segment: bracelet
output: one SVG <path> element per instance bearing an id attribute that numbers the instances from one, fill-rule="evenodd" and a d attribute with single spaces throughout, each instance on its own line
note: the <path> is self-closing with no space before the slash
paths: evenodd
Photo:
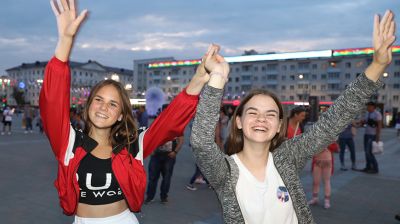
<path id="1" fill-rule="evenodd" d="M 215 72 L 211 72 L 210 76 L 214 76 L 215 75 L 220 77 L 226 82 L 224 83 L 228 82 L 228 78 L 223 76 L 223 74 L 221 73 Z"/>

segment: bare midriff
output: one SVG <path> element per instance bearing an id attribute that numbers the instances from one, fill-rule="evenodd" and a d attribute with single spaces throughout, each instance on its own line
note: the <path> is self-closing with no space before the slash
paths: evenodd
<path id="1" fill-rule="evenodd" d="M 119 214 L 126 210 L 128 206 L 125 200 L 121 200 L 116 202 L 108 204 L 102 205 L 92 205 L 81 203 L 78 204 L 77 212 L 76 215 L 80 217 L 89 218 L 102 218 L 111 216 Z"/>

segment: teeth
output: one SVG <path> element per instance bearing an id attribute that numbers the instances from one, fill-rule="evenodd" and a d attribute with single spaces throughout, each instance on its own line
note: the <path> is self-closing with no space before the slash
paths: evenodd
<path id="1" fill-rule="evenodd" d="M 109 118 L 107 116 L 100 113 L 96 113 L 96 116 L 101 118 L 105 119 Z"/>

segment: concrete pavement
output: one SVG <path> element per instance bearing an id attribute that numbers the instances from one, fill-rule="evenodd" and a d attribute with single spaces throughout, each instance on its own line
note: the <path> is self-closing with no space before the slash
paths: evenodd
<path id="1" fill-rule="evenodd" d="M 72 223 L 73 218 L 63 215 L 58 203 L 57 193 L 53 185 L 57 170 L 57 165 L 46 138 L 39 134 L 37 130 L 32 134 L 24 134 L 17 118 L 14 123 L 14 133 L 10 136 L 0 136 L 0 211 L 1 223 L 21 224 L 28 223 Z M 385 144 L 385 153 L 377 157 L 380 167 L 380 174 L 368 174 L 352 171 L 339 171 L 337 166 L 332 181 L 332 208 L 327 210 L 319 206 L 313 206 L 312 211 L 317 223 L 347 223 L 352 224 L 363 223 L 368 224 L 377 223 L 400 223 L 394 219 L 394 215 L 400 211 L 400 140 L 396 138 L 394 129 L 383 129 L 382 138 Z M 164 205 L 160 203 L 157 190 L 156 201 L 143 206 L 142 212 L 137 214 L 138 219 L 143 223 L 190 223 L 201 224 L 205 223 L 216 224 L 222 223 L 221 212 L 215 193 L 204 185 L 198 185 L 198 191 L 190 191 L 185 188 L 195 168 L 192 155 L 188 145 L 188 135 L 186 135 L 184 147 L 177 157 L 168 204 Z M 363 153 L 362 138 L 363 130 L 359 130 L 356 140 L 357 166 L 362 169 L 365 164 L 365 158 Z M 311 196 L 312 179 L 310 168 L 310 163 L 301 174 L 302 180 L 307 196 Z M 346 162 L 350 165 L 348 152 L 346 154 Z M 338 163 L 338 154 L 335 154 L 336 166 Z"/>

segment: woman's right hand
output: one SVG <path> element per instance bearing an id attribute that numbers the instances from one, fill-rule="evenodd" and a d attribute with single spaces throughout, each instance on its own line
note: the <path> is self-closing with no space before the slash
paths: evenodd
<path id="1" fill-rule="evenodd" d="M 88 11 L 85 9 L 77 16 L 75 5 L 75 0 L 60 0 L 60 4 L 57 0 L 51 0 L 50 3 L 57 20 L 57 23 L 59 39 L 58 45 L 56 51 L 56 57 L 62 61 L 67 61 L 73 44 L 73 40 L 78 30 L 83 21 L 86 17 Z"/>
<path id="2" fill-rule="evenodd" d="M 208 86 L 209 85 L 216 88 L 222 89 L 228 80 L 229 71 L 230 71 L 229 65 L 225 60 L 219 53 L 220 47 L 217 45 L 213 44 L 209 47 L 205 60 L 205 67 L 206 69 L 211 75 Z"/>

